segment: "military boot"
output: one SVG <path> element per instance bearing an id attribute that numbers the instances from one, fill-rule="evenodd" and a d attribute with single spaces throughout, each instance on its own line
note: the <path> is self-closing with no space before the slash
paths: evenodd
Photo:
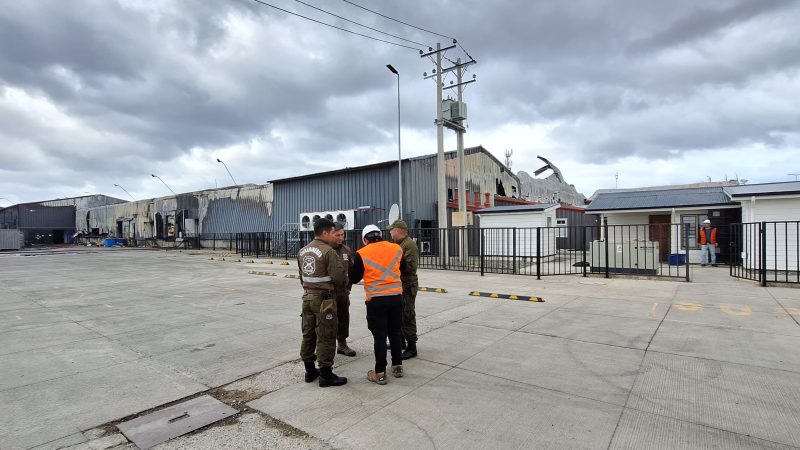
<path id="1" fill-rule="evenodd" d="M 340 354 L 347 356 L 352 357 L 356 356 L 356 352 L 350 348 L 348 346 L 345 339 L 339 339 L 338 342 L 337 349 L 337 353 Z"/>
<path id="2" fill-rule="evenodd" d="M 339 386 L 343 385 L 347 383 L 347 378 L 338 376 L 332 372 L 332 367 L 321 367 L 319 370 L 319 387 Z"/>
<path id="3" fill-rule="evenodd" d="M 314 361 L 304 361 L 305 371 L 305 377 L 304 379 L 306 383 L 312 382 L 318 378 L 319 372 L 315 366 Z"/>
<path id="4" fill-rule="evenodd" d="M 409 342 L 408 340 L 406 349 L 402 352 L 401 357 L 404 360 L 410 359 L 416 357 L 417 355 L 416 342 L 410 341 Z"/>

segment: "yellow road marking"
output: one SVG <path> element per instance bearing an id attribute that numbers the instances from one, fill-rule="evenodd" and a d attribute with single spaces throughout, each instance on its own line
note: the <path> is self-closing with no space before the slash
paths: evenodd
<path id="1" fill-rule="evenodd" d="M 22 317 L 18 315 L 16 315 L 16 319 L 18 320 L 22 320 Z"/>
<path id="2" fill-rule="evenodd" d="M 731 305 L 721 305 L 720 308 L 721 311 L 731 315 L 740 316 L 748 316 L 752 315 L 752 311 L 750 307 L 746 305 L 739 307 Z"/>
<path id="3" fill-rule="evenodd" d="M 699 311 L 703 310 L 703 305 L 698 303 L 683 301 L 672 305 L 679 310 L 688 311 Z"/>
<path id="4" fill-rule="evenodd" d="M 184 295 L 175 294 L 174 297 L 177 298 L 184 298 Z"/>
<path id="5" fill-rule="evenodd" d="M 654 315 L 659 304 L 659 303 L 655 302 L 657 303 L 653 303 L 652 307 L 650 311 L 650 316 L 654 316 Z"/>

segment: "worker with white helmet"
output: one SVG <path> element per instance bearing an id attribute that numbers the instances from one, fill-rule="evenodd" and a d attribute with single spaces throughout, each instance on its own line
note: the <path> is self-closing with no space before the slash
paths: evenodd
<path id="1" fill-rule="evenodd" d="M 717 240 L 717 229 L 711 226 L 711 221 L 707 219 L 703 221 L 703 227 L 700 228 L 699 233 L 699 243 L 701 247 L 701 265 L 706 267 L 708 260 L 707 251 L 710 255 L 711 263 L 713 267 L 717 266 L 716 256 Z"/>
<path id="2" fill-rule="evenodd" d="M 401 350 L 401 333 L 403 305 L 401 271 L 404 265 L 402 248 L 398 245 L 384 240 L 380 229 L 374 225 L 367 225 L 361 233 L 364 246 L 354 254 L 350 271 L 349 282 L 355 284 L 363 278 L 368 327 L 374 337 L 375 369 L 368 372 L 367 377 L 370 381 L 383 385 L 387 384 L 386 369 L 386 341 L 388 336 L 390 343 L 392 374 L 396 377 L 403 377 Z"/>

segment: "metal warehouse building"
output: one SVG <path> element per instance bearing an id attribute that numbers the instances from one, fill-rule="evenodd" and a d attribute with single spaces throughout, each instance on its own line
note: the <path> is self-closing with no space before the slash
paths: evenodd
<path id="1" fill-rule="evenodd" d="M 349 228 L 361 228 L 367 224 L 387 221 L 390 207 L 394 204 L 399 204 L 397 160 L 380 163 L 271 181 L 274 187 L 274 205 L 273 230 L 308 229 L 315 216 L 352 217 Z M 403 207 L 402 216 L 412 228 L 434 228 L 440 226 L 437 222 L 437 156 L 433 154 L 402 160 L 403 194 Z M 465 149 L 464 154 L 466 197 L 468 206 L 490 207 L 495 205 L 495 196 L 518 198 L 519 179 L 487 150 L 480 146 Z M 456 210 L 458 197 L 458 172 L 456 152 L 445 152 L 448 207 Z"/>
<path id="2" fill-rule="evenodd" d="M 397 160 L 277 180 L 264 185 L 241 185 L 116 204 L 91 205 L 79 204 L 70 228 L 91 236 L 107 235 L 135 240 L 156 239 L 170 240 L 186 236 L 201 236 L 236 233 L 309 230 L 316 217 L 329 217 L 347 222 L 348 229 L 360 228 L 369 223 L 386 224 L 391 206 L 399 203 Z M 470 210 L 494 206 L 495 202 L 514 201 L 519 191 L 519 179 L 483 147 L 465 149 L 466 202 Z M 403 217 L 412 228 L 437 228 L 437 199 L 436 190 L 437 158 L 434 154 L 402 160 L 403 192 Z M 456 210 L 459 195 L 456 152 L 446 152 L 445 156 L 448 206 L 452 210 Z"/>
<path id="3" fill-rule="evenodd" d="M 0 229 L 18 229 L 23 233 L 25 245 L 54 244 L 72 243 L 72 235 L 76 232 L 76 210 L 126 202 L 123 200 L 103 195 L 90 195 L 86 196 L 20 204 L 0 209 Z"/>

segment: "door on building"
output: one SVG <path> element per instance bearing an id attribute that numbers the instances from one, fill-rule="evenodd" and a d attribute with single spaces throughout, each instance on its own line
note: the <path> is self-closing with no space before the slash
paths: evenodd
<path id="1" fill-rule="evenodd" d="M 659 243 L 659 261 L 667 261 L 670 250 L 671 219 L 671 215 L 650 215 L 649 217 L 650 231 L 649 229 L 650 240 Z"/>

